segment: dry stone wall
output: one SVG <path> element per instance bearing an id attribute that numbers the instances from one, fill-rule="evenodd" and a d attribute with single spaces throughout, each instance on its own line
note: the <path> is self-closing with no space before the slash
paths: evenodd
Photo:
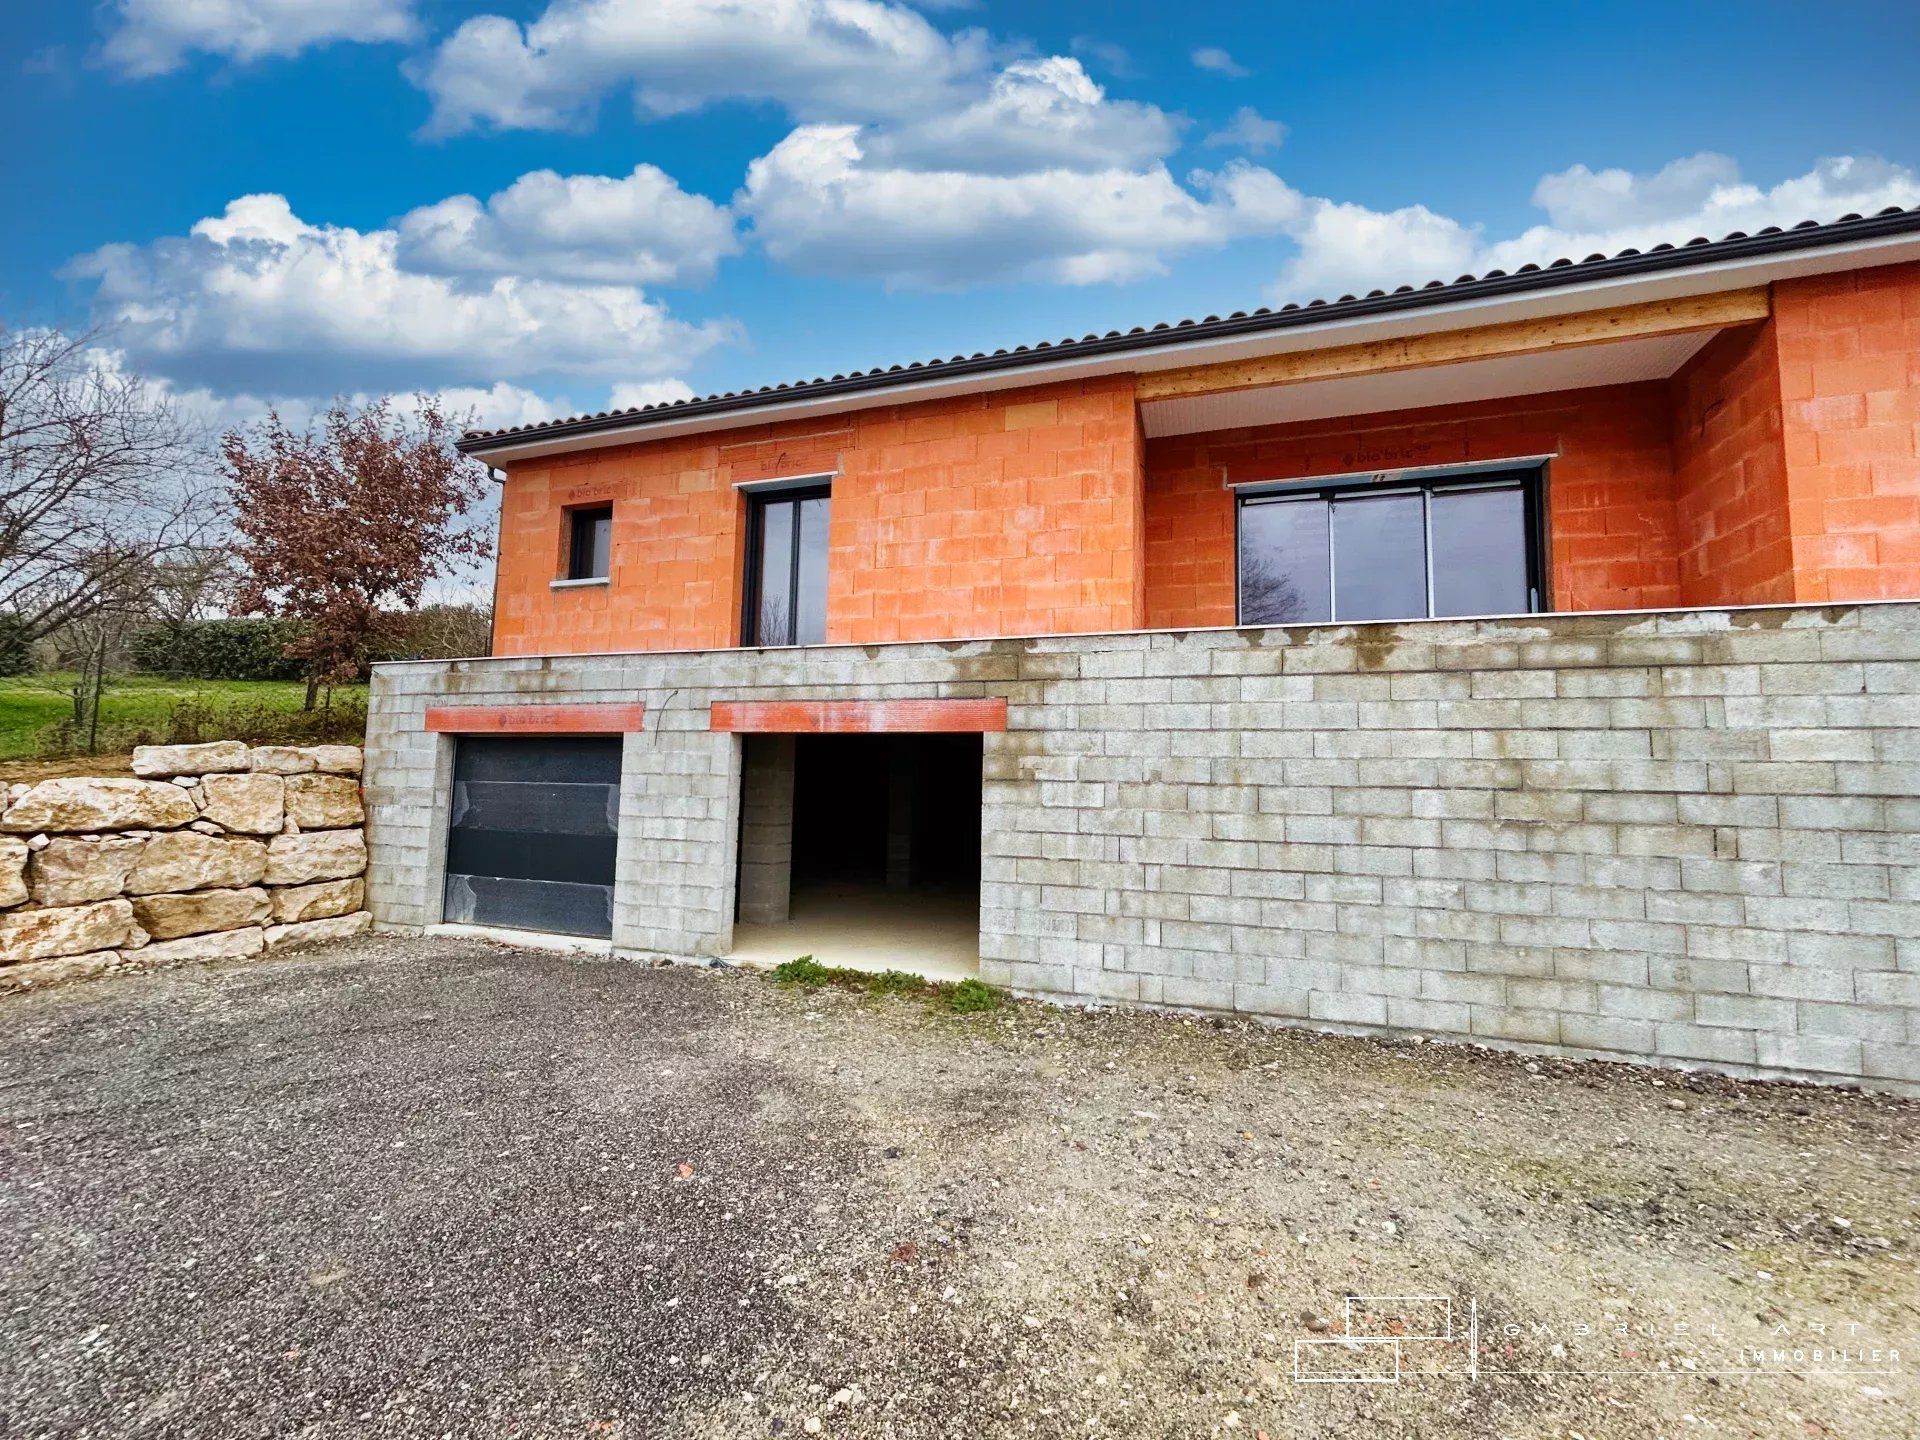
<path id="1" fill-rule="evenodd" d="M 135 749 L 131 777 L 64 777 L 11 786 L 0 819 L 0 991 L 190 960 L 247 957 L 361 933 L 370 925 L 363 878 L 367 856 L 359 779 L 363 755 L 356 745 L 260 746 L 226 741 Z"/>

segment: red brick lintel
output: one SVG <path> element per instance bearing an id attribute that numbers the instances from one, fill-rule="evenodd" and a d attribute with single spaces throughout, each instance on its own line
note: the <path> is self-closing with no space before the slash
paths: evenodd
<path id="1" fill-rule="evenodd" d="M 574 704 L 528 704 L 472 706 L 428 706 L 424 727 L 428 732 L 474 735 L 527 734 L 576 735 L 612 735 L 641 730 L 645 706 L 640 703 L 582 703 Z"/>
<path id="2" fill-rule="evenodd" d="M 846 734 L 887 733 L 959 733 L 1004 732 L 1007 727 L 1007 702 L 1002 698 L 938 700 L 715 702 L 711 705 L 710 729 L 716 732 Z"/>

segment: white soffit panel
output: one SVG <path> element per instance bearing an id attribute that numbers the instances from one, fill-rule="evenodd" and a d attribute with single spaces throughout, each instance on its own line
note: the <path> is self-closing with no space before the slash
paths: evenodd
<path id="1" fill-rule="evenodd" d="M 1531 355 L 1493 358 L 1375 374 L 1332 378 L 1149 402 L 1139 407 L 1148 438 L 1457 404 L 1669 378 L 1718 332 L 1706 331 L 1611 342 Z"/>

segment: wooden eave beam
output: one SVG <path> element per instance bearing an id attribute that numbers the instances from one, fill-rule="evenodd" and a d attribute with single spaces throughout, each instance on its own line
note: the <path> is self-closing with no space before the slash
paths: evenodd
<path id="1" fill-rule="evenodd" d="M 1324 379 L 1393 372 L 1476 360 L 1540 354 L 1622 340 L 1696 332 L 1763 320 L 1770 314 L 1769 290 L 1764 287 L 1650 302 L 1611 309 L 1144 373 L 1137 375 L 1136 393 L 1139 403 Z"/>

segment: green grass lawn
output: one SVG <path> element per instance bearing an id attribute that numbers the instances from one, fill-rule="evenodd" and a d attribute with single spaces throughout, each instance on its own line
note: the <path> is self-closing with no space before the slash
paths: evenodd
<path id="1" fill-rule="evenodd" d="M 211 709 L 300 711 L 306 687 L 300 682 L 170 679 L 154 676 L 124 676 L 111 679 L 104 692 L 101 719 L 102 740 L 116 727 L 146 726 L 161 730 L 175 707 L 187 701 Z M 29 676 L 0 678 L 0 759 L 22 758 L 38 754 L 41 733 L 49 726 L 73 715 L 69 689 L 75 676 L 51 672 Z M 350 699 L 364 701 L 366 686 L 341 686 L 332 691 L 335 705 Z"/>

